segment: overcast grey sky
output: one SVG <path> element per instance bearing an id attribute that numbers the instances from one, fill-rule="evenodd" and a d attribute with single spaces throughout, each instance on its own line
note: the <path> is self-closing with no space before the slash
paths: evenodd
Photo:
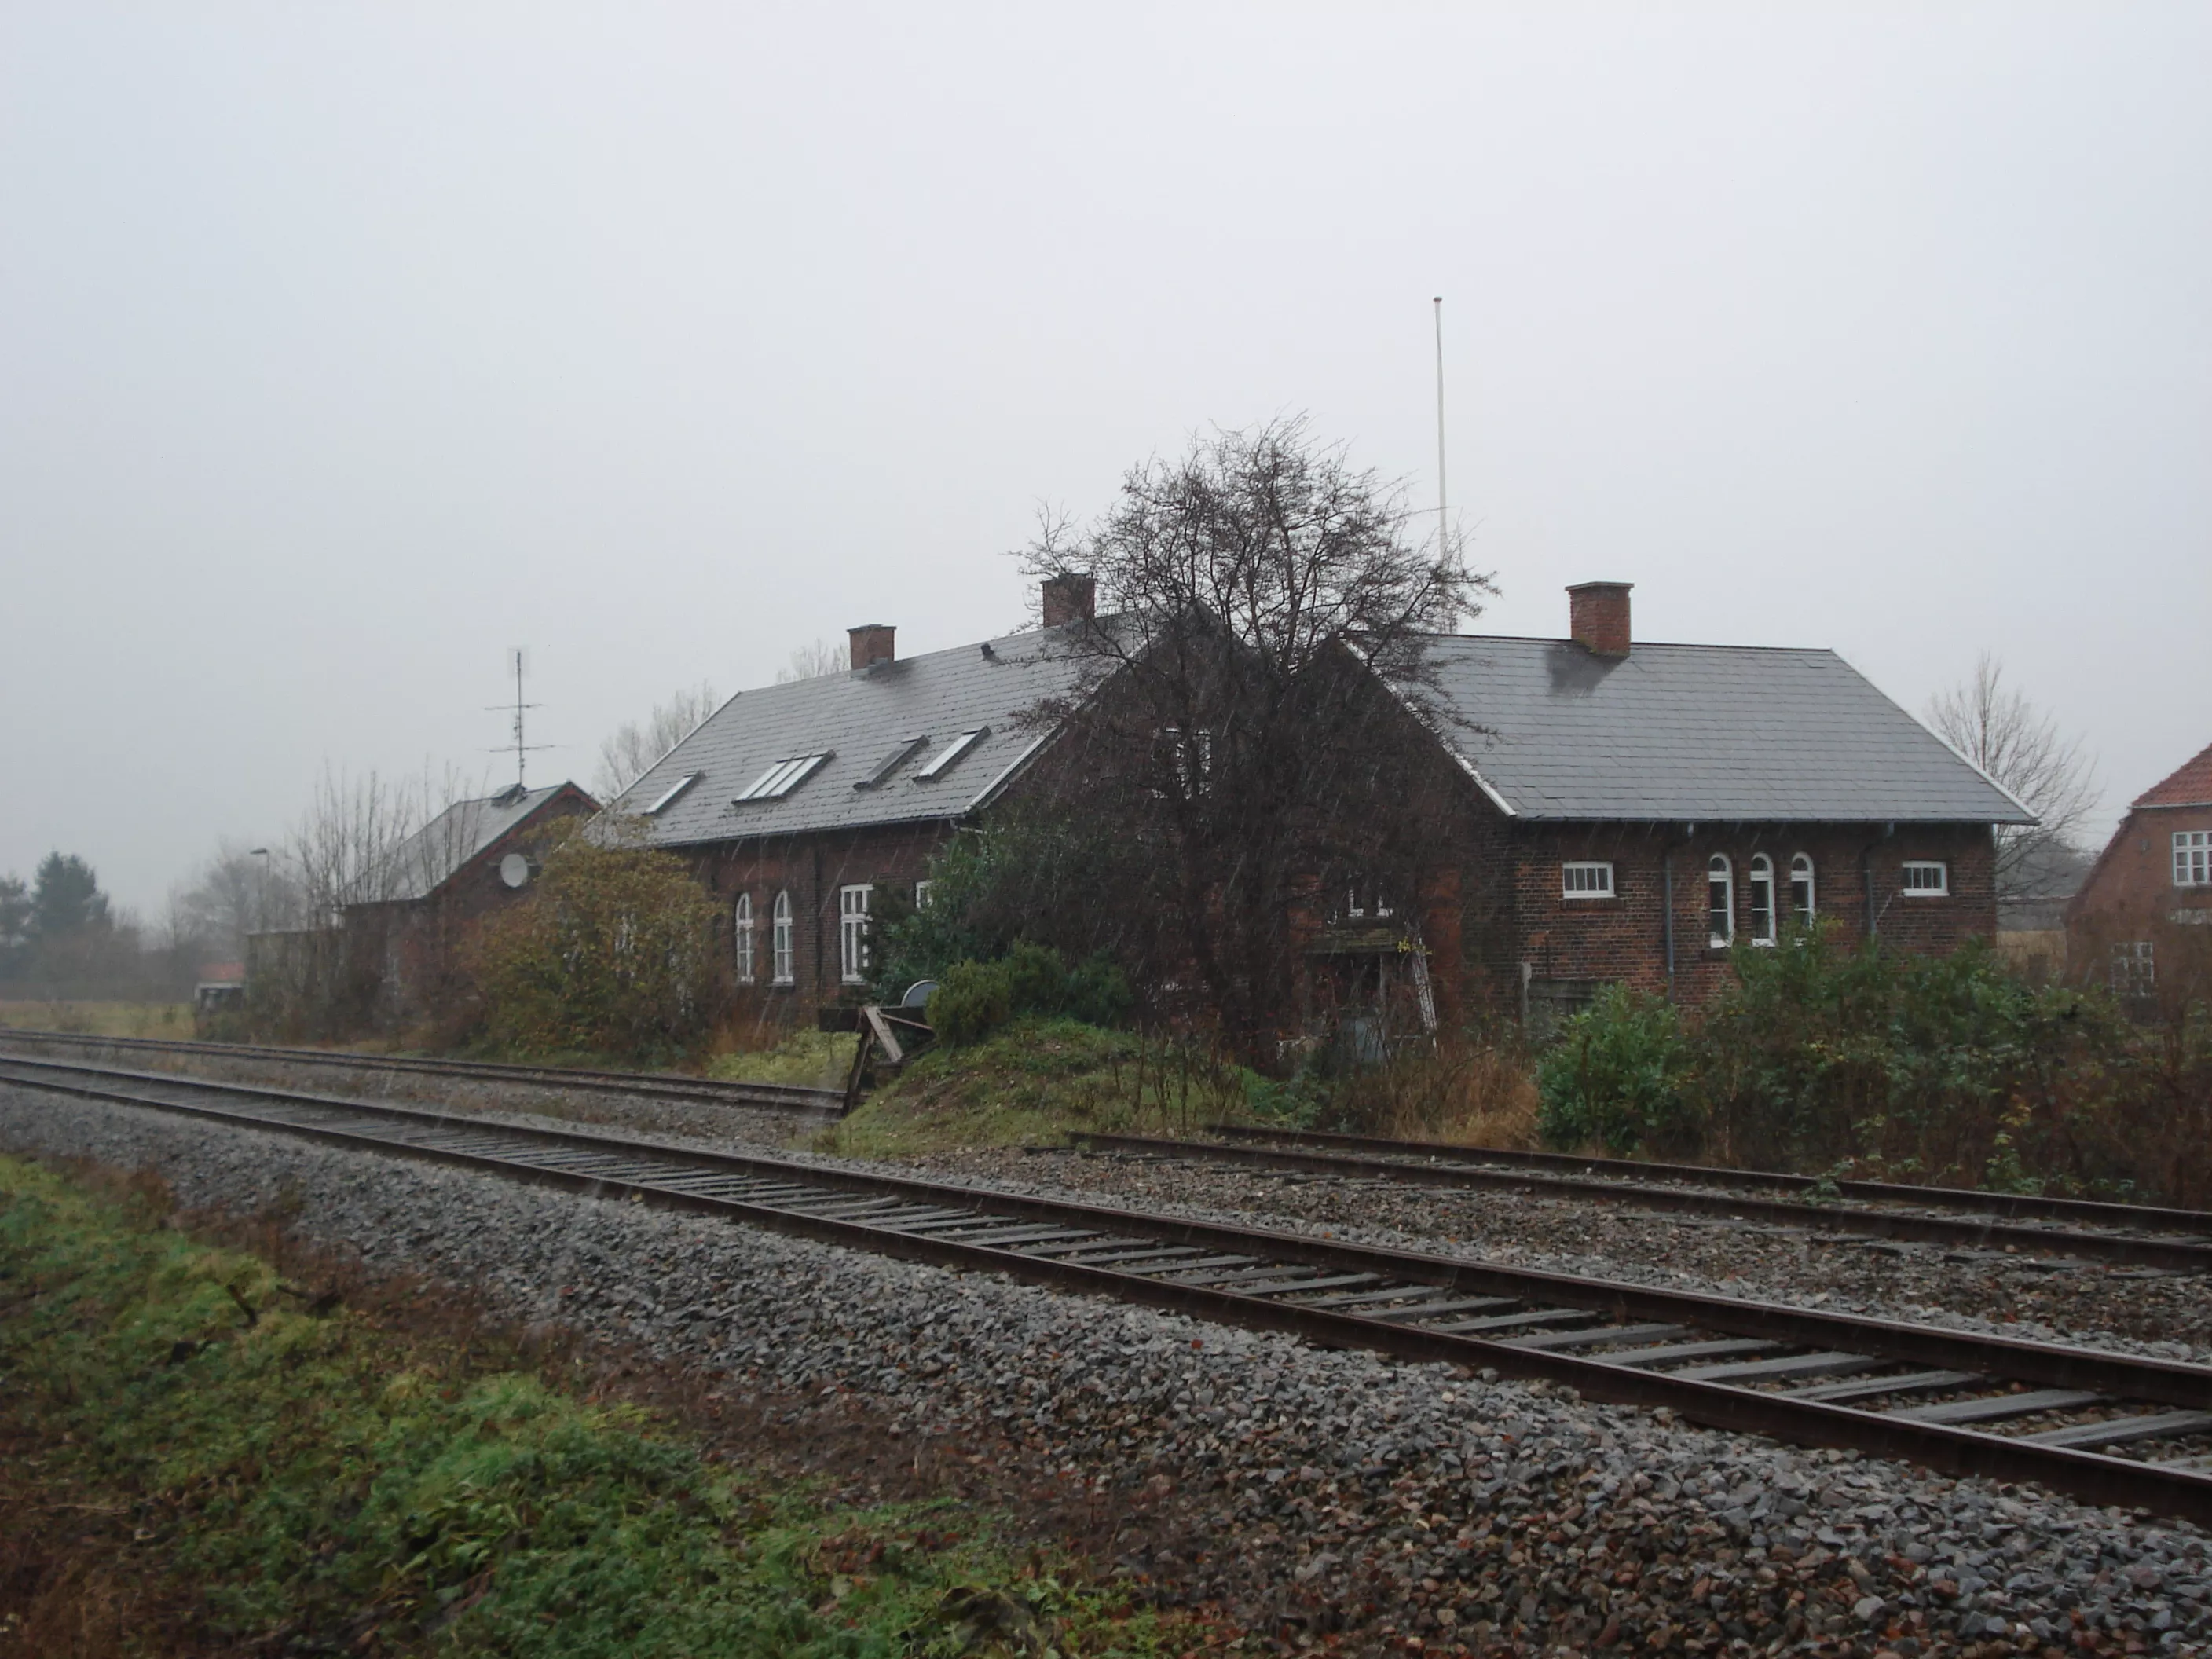
<path id="1" fill-rule="evenodd" d="M 2212 4 L 1011 7 L 9 4 L 0 36 L 0 872 L 68 848 L 148 913 L 221 836 L 278 836 L 323 767 L 499 773 L 502 648 L 532 647 L 539 777 L 589 775 L 599 738 L 684 683 L 761 684 L 797 645 L 880 619 L 910 653 L 1019 625 L 1027 595 L 1010 559 L 1043 500 L 1095 513 L 1128 465 L 1202 427 L 1297 411 L 1426 498 L 1435 490 L 1431 295 L 1446 295 L 1451 490 L 1476 558 L 1504 587 L 1483 628 L 1558 635 L 1569 580 L 1629 579 L 1643 638 L 1834 646 L 1911 708 L 1992 649 L 2022 687 L 2089 738 L 2114 806 L 2212 738 Z"/>

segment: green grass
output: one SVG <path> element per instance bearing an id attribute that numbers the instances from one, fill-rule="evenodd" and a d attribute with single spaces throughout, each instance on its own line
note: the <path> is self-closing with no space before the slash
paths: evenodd
<path id="1" fill-rule="evenodd" d="M 855 1156 L 899 1157 L 951 1149 L 1057 1141 L 1073 1130 L 1160 1132 L 1189 1127 L 1243 1109 L 1245 1073 L 1182 1062 L 1178 1049 L 1132 1032 L 1104 1030 L 1068 1019 L 1024 1018 L 967 1048 L 932 1048 L 820 1139 L 822 1148 Z"/>
<path id="2" fill-rule="evenodd" d="M 341 1308 L 317 1317 L 258 1256 L 198 1244 L 140 1210 L 19 1160 L 0 1162 L 0 1528 L 15 1560 L 47 1550 L 45 1601 L 11 1578 L 0 1629 L 78 1628 L 53 1598 L 147 1578 L 130 1564 L 153 1558 L 167 1617 L 118 1623 L 120 1652 L 200 1649 L 544 1656 L 857 1656 L 1010 1651 L 1127 1655 L 1180 1650 L 1194 1633 L 1134 1613 L 1049 1558 L 1019 1555 L 994 1517 L 935 1504 L 827 1510 L 811 1490 L 707 1461 L 681 1431 L 631 1407 L 581 1400 L 524 1369 L 483 1370 L 483 1346 L 407 1334 Z M 40 1516 L 115 1516 L 104 1537 L 56 1559 L 69 1529 Z"/>
<path id="3" fill-rule="evenodd" d="M 0 1027 L 49 1030 L 107 1036 L 192 1037 L 194 1024 L 191 1007 L 187 1003 L 149 1003 L 118 1001 L 0 1001 Z"/>
<path id="4" fill-rule="evenodd" d="M 717 1054 L 706 1067 L 706 1076 L 724 1080 L 842 1088 L 849 1071 L 857 1039 L 854 1034 L 802 1030 L 792 1032 L 773 1048 Z"/>

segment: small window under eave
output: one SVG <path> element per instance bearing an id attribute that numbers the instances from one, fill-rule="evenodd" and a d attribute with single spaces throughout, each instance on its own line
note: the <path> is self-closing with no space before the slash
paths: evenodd
<path id="1" fill-rule="evenodd" d="M 781 760 L 770 766 L 733 799 L 735 805 L 787 798 L 832 757 L 830 750 Z"/>
<path id="2" fill-rule="evenodd" d="M 702 778 L 703 773 L 691 772 L 678 778 L 643 810 L 644 816 L 658 816 L 671 806 Z"/>
<path id="3" fill-rule="evenodd" d="M 990 734 L 991 728 L 985 726 L 963 732 L 951 740 L 915 773 L 917 781 L 929 781 L 943 775 L 958 763 L 977 744 Z"/>

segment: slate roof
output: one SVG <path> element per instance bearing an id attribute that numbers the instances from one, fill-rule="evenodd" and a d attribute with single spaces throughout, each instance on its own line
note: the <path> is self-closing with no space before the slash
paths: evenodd
<path id="1" fill-rule="evenodd" d="M 678 846 L 965 816 L 984 805 L 1037 750 L 1045 736 L 1018 718 L 1041 700 L 1073 692 L 1086 665 L 1057 649 L 1054 631 L 1032 631 L 738 694 L 677 745 L 611 805 L 641 814 L 687 775 L 698 778 L 649 822 L 653 845 Z M 737 804 L 735 799 L 780 761 L 825 752 L 831 757 L 782 799 Z M 939 776 L 927 781 L 916 775 L 950 741 L 979 727 L 988 730 Z M 876 787 L 860 787 L 896 751 L 916 738 L 924 738 Z"/>
<path id="2" fill-rule="evenodd" d="M 1431 641 L 1443 740 L 1504 811 L 1527 820 L 2033 823 L 2033 816 L 1832 651 L 1637 642 L 1626 659 L 1604 659 L 1569 641 L 1491 636 L 1436 636 Z"/>
<path id="3" fill-rule="evenodd" d="M 2212 805 L 2212 746 L 2209 746 L 2167 777 L 2137 798 L 2131 805 L 2135 808 Z"/>
<path id="4" fill-rule="evenodd" d="M 455 802 L 397 847 L 392 854 L 394 878 L 386 897 L 392 901 L 412 901 L 427 897 L 471 860 L 571 785 L 565 782 L 520 793 L 507 789 L 489 797 Z"/>

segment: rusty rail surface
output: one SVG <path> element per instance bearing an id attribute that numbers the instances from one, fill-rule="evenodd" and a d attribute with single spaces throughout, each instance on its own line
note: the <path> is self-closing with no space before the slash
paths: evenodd
<path id="1" fill-rule="evenodd" d="M 515 1128 L 459 1115 L 176 1076 L 9 1057 L 0 1060 L 0 1079 L 54 1092 L 468 1169 L 577 1193 L 703 1213 L 869 1251 L 1115 1297 L 1304 1340 L 1567 1384 L 1591 1399 L 1674 1411 L 1710 1426 L 1914 1461 L 1955 1474 L 2039 1483 L 2095 1504 L 2138 1507 L 2212 1522 L 2212 1475 L 2094 1449 L 2115 1444 L 2203 1446 L 2212 1433 L 2212 1367 L 1650 1286 L 883 1174 L 859 1168 L 661 1145 L 580 1131 Z M 2047 1426 L 2008 1434 L 1970 1424 L 2039 1419 Z"/>

